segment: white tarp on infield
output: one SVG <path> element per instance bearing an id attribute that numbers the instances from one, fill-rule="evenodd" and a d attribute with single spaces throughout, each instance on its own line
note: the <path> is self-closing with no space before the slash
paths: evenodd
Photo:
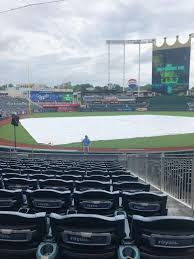
<path id="1" fill-rule="evenodd" d="M 190 133 L 194 133 L 194 118 L 190 117 L 185 117 L 150 115 L 125 115 L 121 116 L 100 116 L 78 117 L 67 117 L 45 118 L 38 118 L 24 119 L 20 120 L 21 124 L 38 143 L 53 144 L 51 145 L 66 144 L 81 141 L 85 135 L 88 135 L 91 141 L 104 140 L 122 139 L 142 137 L 146 137 L 179 134 Z"/>

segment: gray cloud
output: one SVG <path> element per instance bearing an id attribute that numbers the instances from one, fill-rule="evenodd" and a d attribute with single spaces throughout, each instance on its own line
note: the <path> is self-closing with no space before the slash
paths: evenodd
<path id="1" fill-rule="evenodd" d="M 64 3 L 40 6 L 0 15 L 0 28 L 1 32 L 0 45 L 0 52 L 1 56 L 0 63 L 0 83 L 9 82 L 19 83 L 27 81 L 27 65 L 30 64 L 32 79 L 35 82 L 46 83 L 51 85 L 65 81 L 71 81 L 74 83 L 91 82 L 97 85 L 105 85 L 107 82 L 107 47 L 105 43 L 106 39 L 126 39 L 174 37 L 178 34 L 185 36 L 189 34 L 194 26 L 193 13 L 194 3 L 192 0 L 188 0 L 186 5 L 183 1 L 171 0 L 170 2 L 166 0 L 150 0 L 145 2 L 144 0 L 108 0 L 104 1 L 84 0 L 68 0 Z M 111 57 L 111 80 L 118 83 L 122 83 L 122 47 L 113 47 Z M 126 77 L 137 77 L 138 49 L 128 45 L 127 49 L 126 72 Z M 151 48 L 142 50 L 142 83 L 147 83 L 151 82 Z M 0 10 L 3 10 L 27 3 L 35 3 L 39 0 L 27 0 L 17 1 L 7 0 L 0 4 Z M 191 81 L 194 81 L 194 76 L 191 72 Z"/>

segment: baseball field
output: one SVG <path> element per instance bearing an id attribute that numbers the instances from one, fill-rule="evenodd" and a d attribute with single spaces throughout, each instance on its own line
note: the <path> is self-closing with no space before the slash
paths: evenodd
<path id="1" fill-rule="evenodd" d="M 129 138 L 106 140 L 101 140 L 95 141 L 91 139 L 91 147 L 96 148 L 114 148 L 118 149 L 145 148 L 171 147 L 185 147 L 194 146 L 194 127 L 193 129 L 193 133 L 179 134 L 179 127 L 182 127 L 184 125 L 174 125 L 178 133 L 174 135 L 157 136 L 149 137 L 141 137 Z M 32 114 L 27 117 L 30 118 L 45 118 L 72 117 L 99 116 L 108 116 L 131 115 L 129 116 L 138 115 L 149 115 L 185 117 L 194 117 L 194 112 L 94 112 L 90 113 L 76 112 L 72 112 L 70 113 L 48 113 Z M 24 144 L 37 145 L 39 144 L 21 124 L 17 128 L 17 142 Z M 0 139 L 8 141 L 14 141 L 13 131 L 13 127 L 10 123 L 0 126 Z M 80 142 L 65 144 L 60 144 L 61 146 L 68 147 L 77 148 L 81 147 L 81 140 Z M 37 132 L 38 130 L 38 124 L 37 126 Z M 99 125 L 100 128 L 103 125 Z M 45 127 L 45 133 L 47 130 Z M 114 128 L 114 125 L 111 126 Z"/>

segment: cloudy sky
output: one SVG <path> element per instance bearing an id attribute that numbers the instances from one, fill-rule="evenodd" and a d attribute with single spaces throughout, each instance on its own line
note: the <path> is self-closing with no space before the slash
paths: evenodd
<path id="1" fill-rule="evenodd" d="M 103 85 L 107 84 L 107 47 L 105 43 L 107 39 L 134 39 L 157 38 L 159 44 L 164 36 L 170 37 L 170 43 L 177 34 L 181 35 L 182 42 L 186 40 L 189 33 L 194 32 L 194 21 L 193 16 L 194 4 L 193 0 L 182 1 L 178 0 L 151 0 L 147 1 L 143 0 L 68 0 L 64 2 L 31 7 L 0 15 L 0 84 L 11 82 L 16 83 L 23 83 L 28 81 L 28 65 L 30 68 L 30 82 L 45 83 L 51 86 L 64 82 L 81 83 L 89 82 L 95 85 Z M 111 82 L 122 84 L 122 49 L 119 45 L 111 48 Z M 137 78 L 138 70 L 138 47 L 130 45 L 126 50 L 126 78 Z M 141 80 L 142 84 L 151 82 L 151 46 L 147 45 L 142 48 L 142 67 Z M 31 3 L 45 2 L 48 0 L 0 0 L 0 11 L 20 6 Z M 194 60 L 194 55 L 192 55 L 191 62 L 191 84 L 194 84 L 194 74 L 192 71 Z"/>

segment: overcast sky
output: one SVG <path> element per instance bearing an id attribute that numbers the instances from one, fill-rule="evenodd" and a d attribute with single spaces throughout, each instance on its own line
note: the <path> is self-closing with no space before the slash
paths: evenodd
<path id="1" fill-rule="evenodd" d="M 151 0 L 147 1 L 143 0 L 68 0 L 65 2 L 32 7 L 0 15 L 0 84 L 11 82 L 16 83 L 23 83 L 28 81 L 28 64 L 30 68 L 30 82 L 45 83 L 51 86 L 59 83 L 70 81 L 74 84 L 87 82 L 97 85 L 107 85 L 107 47 L 105 43 L 107 39 L 134 39 L 157 38 L 159 43 L 164 36 L 172 38 L 179 34 L 184 42 L 188 34 L 194 32 L 194 21 L 193 17 L 194 5 L 194 0 L 181 1 L 179 0 Z M 122 84 L 122 49 L 119 45 L 111 48 L 111 82 Z M 127 46 L 126 53 L 126 78 L 137 78 L 138 70 L 138 46 Z M 151 83 L 151 46 L 147 45 L 142 48 L 142 67 L 141 80 L 142 84 Z M 31 3 L 43 2 L 47 0 L 0 0 L 0 10 L 4 10 Z M 194 60 L 193 50 L 191 61 L 191 84 L 194 84 L 194 74 L 192 71 Z"/>

